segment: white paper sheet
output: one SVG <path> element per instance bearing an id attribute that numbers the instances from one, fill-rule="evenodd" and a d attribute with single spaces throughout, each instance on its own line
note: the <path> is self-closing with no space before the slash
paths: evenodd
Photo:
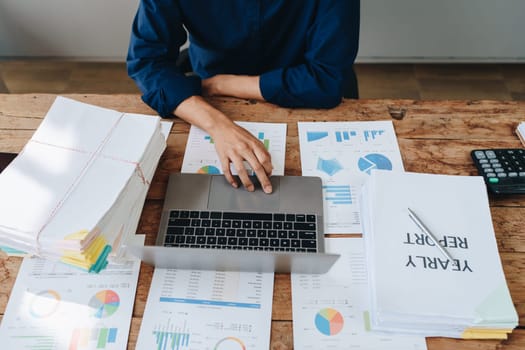
<path id="1" fill-rule="evenodd" d="M 140 265 L 140 261 L 133 259 L 123 260 L 118 264 L 110 263 L 107 268 L 98 274 L 91 274 L 60 263 L 38 258 L 24 258 L 9 300 L 0 328 L 1 349 L 31 349 L 52 350 L 65 349 L 72 350 L 95 349 L 105 349 L 109 350 L 126 349 Z M 137 236 L 138 244 L 144 240 L 143 236 Z"/>
<path id="2" fill-rule="evenodd" d="M 362 233 L 359 201 L 360 189 L 364 181 L 373 169 L 382 169 L 396 171 L 403 171 L 402 160 L 393 125 L 391 121 L 375 121 L 373 122 L 298 122 L 302 172 L 302 176 L 320 176 L 323 181 L 325 233 L 331 234 L 344 233 Z"/>
<path id="3" fill-rule="evenodd" d="M 170 350 L 195 349 L 201 350 L 252 349 L 269 349 L 273 288 L 273 273 L 253 273 L 231 272 L 197 271 L 157 268 L 154 273 L 137 343 L 136 350 L 145 350 L 155 349 Z"/>
<path id="4" fill-rule="evenodd" d="M 303 350 L 312 349 L 322 349 L 397 350 L 419 350 L 426 349 L 425 337 L 389 335 L 373 333 L 368 330 L 369 293 L 364 252 L 364 244 L 362 238 L 326 238 L 325 243 L 328 252 L 341 254 L 340 258 L 327 274 L 321 275 L 291 274 L 293 316 L 294 348 Z"/>
<path id="5" fill-rule="evenodd" d="M 215 150 L 215 146 L 211 137 L 201 129 L 192 126 L 189 133 L 185 154 L 182 166 L 181 172 L 188 173 L 222 174 L 222 167 Z M 246 129 L 263 143 L 272 157 L 273 175 L 284 175 L 284 171 L 287 124 L 283 123 L 235 122 L 239 125 Z M 248 165 L 245 161 L 245 166 L 249 169 Z"/>

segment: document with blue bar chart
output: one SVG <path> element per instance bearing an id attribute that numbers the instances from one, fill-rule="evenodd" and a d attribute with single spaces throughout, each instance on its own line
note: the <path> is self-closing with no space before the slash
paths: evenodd
<path id="1" fill-rule="evenodd" d="M 226 350 L 269 349 L 270 339 L 274 273 L 255 273 L 185 270 L 156 268 L 153 277 L 137 343 L 136 350 L 188 350 L 192 349 L 207 350 Z"/>
<path id="2" fill-rule="evenodd" d="M 124 260 L 117 262 L 110 262 L 106 268 L 99 273 L 89 273 L 62 263 L 39 258 L 26 257 L 21 264 L 0 329 L 0 348 L 4 349 L 75 350 L 100 349 L 112 350 L 127 349 L 130 326 L 140 266 L 140 261 L 136 259 Z M 143 236 L 136 236 L 138 243 L 143 242 Z"/>
<path id="3" fill-rule="evenodd" d="M 365 180 L 374 169 L 397 171 L 403 171 L 404 169 L 395 131 L 391 121 L 374 121 L 370 122 L 298 122 L 302 172 L 302 176 L 316 176 L 321 177 L 323 184 L 325 233 L 329 234 L 350 233 L 362 233 L 359 201 L 360 189 Z"/>

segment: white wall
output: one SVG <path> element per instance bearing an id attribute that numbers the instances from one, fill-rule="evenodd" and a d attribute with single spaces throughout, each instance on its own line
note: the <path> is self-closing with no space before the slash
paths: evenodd
<path id="1" fill-rule="evenodd" d="M 416 62 L 421 61 L 473 61 L 482 62 L 486 61 L 513 62 L 518 61 L 525 62 L 525 0 L 361 0 L 361 31 L 359 57 L 360 61 Z"/>
<path id="2" fill-rule="evenodd" d="M 525 0 L 361 0 L 361 35 L 358 62 L 433 62 L 444 61 L 461 62 L 525 62 Z M 131 24 L 139 0 L 0 0 L 0 57 L 59 57 L 95 60 L 123 60 L 126 54 Z"/>
<path id="3" fill-rule="evenodd" d="M 123 60 L 126 54 L 129 41 L 132 20 L 138 6 L 139 0 L 0 0 L 0 57 L 49 56 L 88 59 Z"/>

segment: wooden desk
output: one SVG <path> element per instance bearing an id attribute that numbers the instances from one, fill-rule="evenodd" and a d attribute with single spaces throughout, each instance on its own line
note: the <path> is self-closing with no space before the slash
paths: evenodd
<path id="1" fill-rule="evenodd" d="M 354 121 L 392 120 L 391 114 L 397 116 L 404 113 L 403 120 L 393 120 L 406 171 L 451 174 L 472 175 L 477 174 L 469 156 L 470 150 L 477 148 L 518 148 L 522 146 L 514 132 L 517 122 L 525 120 L 525 102 L 475 101 L 349 100 L 332 110 L 295 110 L 276 107 L 268 104 L 227 98 L 213 98 L 210 102 L 235 120 L 277 122 L 288 122 L 286 165 L 286 175 L 301 175 L 297 125 L 297 121 Z M 525 350 L 525 196 L 491 197 L 490 204 L 500 253 L 511 294 L 520 317 L 519 327 L 512 333 L 507 341 L 467 341 L 442 338 L 427 338 L 428 349 L 488 350 L 492 349 Z M 54 100 L 55 95 L 0 95 L 0 152 L 19 152 L 33 133 Z M 166 150 L 161 160 L 150 189 L 140 222 L 138 232 L 147 234 L 146 244 L 154 244 L 168 173 L 180 171 L 190 125 L 175 119 Z M 276 274 L 273 303 L 271 349 L 293 349 L 291 294 L 289 274 Z M 135 95 L 70 95 L 73 99 L 125 112 L 155 114 Z M 133 349 L 137 338 L 152 276 L 153 268 L 143 264 L 141 268 L 128 348 Z M 0 320 L 4 312 L 21 260 L 0 256 Z"/>

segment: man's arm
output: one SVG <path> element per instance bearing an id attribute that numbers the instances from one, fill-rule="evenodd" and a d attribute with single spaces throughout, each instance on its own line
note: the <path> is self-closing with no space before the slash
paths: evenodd
<path id="1" fill-rule="evenodd" d="M 248 162 L 256 174 L 265 192 L 270 193 L 272 189 L 268 177 L 271 173 L 272 167 L 269 154 L 261 142 L 248 132 L 235 124 L 231 120 L 200 97 L 202 92 L 201 79 L 195 76 L 188 77 L 176 67 L 175 63 L 178 56 L 180 47 L 186 40 L 186 33 L 182 25 L 181 16 L 176 0 L 142 0 L 134 20 L 127 60 L 128 73 L 136 82 L 143 94 L 142 99 L 163 117 L 172 117 L 176 115 L 182 119 L 203 129 L 213 137 L 226 179 L 234 186 L 238 186 L 231 173 L 230 162 L 234 165 L 243 184 L 249 190 L 255 189 L 243 164 L 244 159 Z"/>
<path id="2" fill-rule="evenodd" d="M 341 102 L 343 86 L 346 77 L 351 74 L 354 61 L 358 50 L 359 32 L 360 4 L 359 0 L 320 0 L 318 4 L 315 18 L 308 31 L 303 62 L 297 65 L 271 71 L 261 74 L 260 79 L 260 88 L 262 95 L 266 101 L 285 107 L 326 108 L 331 108 L 336 106 Z"/>
<path id="3" fill-rule="evenodd" d="M 263 189 L 267 193 L 272 193 L 272 188 L 271 183 L 268 177 L 272 171 L 272 167 L 270 155 L 261 142 L 243 128 L 234 123 L 224 114 L 209 104 L 201 96 L 192 96 L 180 104 L 174 112 L 178 116 L 191 124 L 195 125 L 208 132 L 213 139 L 222 165 L 222 169 L 225 176 L 232 186 L 239 187 L 232 175 L 230 168 L 230 162 L 234 166 L 244 187 L 249 191 L 254 191 L 254 186 L 249 178 L 243 163 L 244 159 L 248 162 L 254 171 Z"/>
<path id="4" fill-rule="evenodd" d="M 256 76 L 234 75 L 220 74 L 204 80 L 202 82 L 203 93 L 212 96 L 230 96 L 247 99 L 254 99 L 263 101 L 264 100 L 259 87 L 260 76 Z"/>
<path id="5" fill-rule="evenodd" d="M 319 2 L 319 7 L 316 17 L 307 34 L 307 43 L 303 58 L 303 62 L 297 65 L 265 72 L 259 76 L 219 75 L 203 80 L 202 85 L 204 94 L 230 96 L 263 100 L 286 107 L 329 108 L 336 106 L 341 102 L 343 85 L 346 77 L 351 74 L 352 66 L 357 54 L 359 34 L 359 0 L 324 0 Z M 279 55 L 279 51 L 274 54 Z"/>

